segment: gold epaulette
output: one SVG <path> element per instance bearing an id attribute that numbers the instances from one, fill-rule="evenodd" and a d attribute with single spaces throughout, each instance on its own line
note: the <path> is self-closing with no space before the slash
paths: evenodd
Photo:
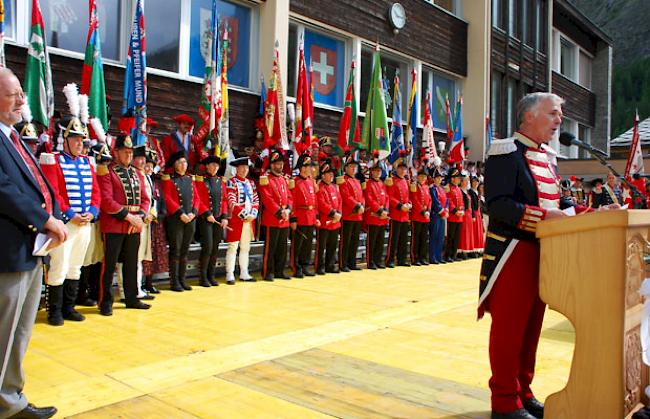
<path id="1" fill-rule="evenodd" d="M 171 179 L 171 176 L 168 174 L 162 174 L 161 176 L 161 180 L 163 181 L 167 181 Z"/>
<path id="2" fill-rule="evenodd" d="M 341 185 L 341 184 L 345 183 L 345 179 L 344 176 L 337 176 L 336 179 L 336 183 L 337 185 Z"/>
<path id="3" fill-rule="evenodd" d="M 410 192 L 414 192 L 413 193 L 417 192 L 417 184 L 414 182 L 413 181 L 410 185 Z"/>
<path id="4" fill-rule="evenodd" d="M 96 172 L 97 176 L 104 176 L 109 174 L 109 172 L 108 165 L 104 164 L 98 164 L 97 167 Z"/>
<path id="5" fill-rule="evenodd" d="M 365 181 L 361 183 L 362 190 L 365 190 L 367 186 L 367 182 Z"/>
<path id="6" fill-rule="evenodd" d="M 391 186 L 393 185 L 393 181 L 392 177 L 387 177 L 385 180 L 386 187 L 387 186 Z"/>
<path id="7" fill-rule="evenodd" d="M 204 177 L 199 175 L 195 175 L 194 177 L 194 181 L 201 182 L 205 181 L 204 180 Z"/>
<path id="8" fill-rule="evenodd" d="M 319 189 L 319 185 L 315 182 L 314 181 L 315 192 L 318 193 Z"/>
<path id="9" fill-rule="evenodd" d="M 295 188 L 295 179 L 291 178 L 290 179 L 289 178 L 287 182 L 288 184 L 288 188 L 291 189 Z"/>
<path id="10" fill-rule="evenodd" d="M 261 175 L 259 181 L 260 186 L 266 186 L 269 184 L 269 180 L 268 176 L 264 175 Z"/>

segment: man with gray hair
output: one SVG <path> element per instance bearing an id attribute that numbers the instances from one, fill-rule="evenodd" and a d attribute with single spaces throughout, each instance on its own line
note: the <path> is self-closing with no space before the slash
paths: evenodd
<path id="1" fill-rule="evenodd" d="M 3 238 L 3 250 L 0 254 L 0 418 L 49 418 L 58 411 L 53 407 L 38 408 L 29 403 L 23 393 L 25 382 L 22 364 L 30 338 L 40 298 L 43 273 L 43 257 L 34 256 L 37 233 L 43 233 L 51 239 L 50 249 L 67 240 L 67 229 L 60 220 L 61 214 L 52 189 L 34 157 L 19 137 L 13 126 L 21 121 L 21 107 L 25 102 L 25 95 L 18 79 L 11 70 L 4 68 L 0 70 L 0 234 Z"/>
<path id="2" fill-rule="evenodd" d="M 548 142 L 557 135 L 563 116 L 562 109 L 563 99 L 552 93 L 532 93 L 524 97 L 518 104 L 519 130 L 510 138 L 493 141 L 488 154 L 485 173 L 485 191 L 489 217 L 489 223 L 480 276 L 479 318 L 487 311 L 491 313 L 492 321 L 490 334 L 489 351 L 492 374 L 490 381 L 492 409 L 492 418 L 517 418 L 530 419 L 543 417 L 543 405 L 535 398 L 530 386 L 534 375 L 536 352 L 541 331 L 545 307 L 539 296 L 539 265 L 540 249 L 535 234 L 538 221 L 566 216 L 560 209 L 560 187 Z M 576 212 L 585 212 L 586 208 L 578 206 Z"/>

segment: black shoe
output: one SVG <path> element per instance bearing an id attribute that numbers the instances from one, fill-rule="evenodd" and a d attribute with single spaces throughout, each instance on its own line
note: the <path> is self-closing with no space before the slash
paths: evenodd
<path id="1" fill-rule="evenodd" d="M 77 305 L 83 306 L 86 307 L 93 307 L 97 305 L 97 301 L 94 300 L 88 297 L 78 302 Z"/>
<path id="2" fill-rule="evenodd" d="M 9 417 L 9 419 L 45 419 L 49 418 L 53 416 L 57 413 L 57 409 L 55 407 L 51 406 L 39 408 L 30 403 L 24 408 L 24 409 L 17 413 Z"/>
<path id="3" fill-rule="evenodd" d="M 411 265 L 410 263 L 404 262 L 402 263 L 398 263 L 398 266 L 405 267 L 410 267 Z"/>
<path id="4" fill-rule="evenodd" d="M 321 266 L 317 269 L 316 274 L 321 275 L 325 275 L 326 271 L 325 267 L 323 266 Z"/>
<path id="5" fill-rule="evenodd" d="M 310 270 L 305 268 L 303 271 L 304 275 L 310 277 L 316 276 L 315 272 L 314 272 Z"/>
<path id="6" fill-rule="evenodd" d="M 357 271 L 362 270 L 362 269 L 358 267 L 355 264 L 354 266 L 351 266 L 348 268 L 352 271 Z"/>
<path id="7" fill-rule="evenodd" d="M 142 297 L 137 299 L 142 300 L 154 300 L 156 296 L 150 295 L 147 293 Z"/>
<path id="8" fill-rule="evenodd" d="M 373 262 L 373 264 L 369 264 L 367 265 L 367 269 L 376 270 L 378 269 L 377 264 L 376 266 Z"/>
<path id="9" fill-rule="evenodd" d="M 396 265 L 392 262 L 388 262 L 386 265 L 387 268 L 394 268 L 395 266 Z"/>
<path id="10" fill-rule="evenodd" d="M 535 416 L 531 415 L 527 410 L 523 408 L 512 412 L 504 413 L 495 412 L 493 411 L 491 415 L 491 419 L 535 419 Z"/>
<path id="11" fill-rule="evenodd" d="M 63 314 L 63 318 L 66 320 L 80 322 L 85 320 L 85 316 L 84 316 L 76 310 L 71 311 Z"/>
<path id="12" fill-rule="evenodd" d="M 136 303 L 130 304 L 126 304 L 126 308 L 129 309 L 150 309 L 151 307 L 151 305 L 144 303 L 138 300 Z"/>
<path id="13" fill-rule="evenodd" d="M 100 305 L 100 314 L 103 316 L 112 316 L 113 312 L 112 307 L 111 305 Z"/>
<path id="14" fill-rule="evenodd" d="M 425 260 L 421 260 L 420 263 L 423 266 L 428 266 L 430 263 L 429 262 Z"/>
<path id="15" fill-rule="evenodd" d="M 386 269 L 386 265 L 382 264 L 377 264 L 379 265 L 376 265 L 378 269 Z"/>
<path id="16" fill-rule="evenodd" d="M 344 273 L 350 272 L 350 269 L 348 267 L 345 267 L 341 268 L 340 272 L 346 272 Z"/>
<path id="17" fill-rule="evenodd" d="M 263 279 L 264 281 L 273 282 L 274 280 L 274 275 L 272 274 L 267 274 Z"/>
<path id="18" fill-rule="evenodd" d="M 304 278 L 303 270 L 301 268 L 297 268 L 293 276 L 295 278 Z"/>
<path id="19" fill-rule="evenodd" d="M 170 284 L 170 290 L 176 292 L 183 292 L 184 290 L 180 283 L 178 281 L 172 280 Z"/>
<path id="20" fill-rule="evenodd" d="M 422 266 L 422 263 L 418 261 L 417 260 L 416 262 L 412 264 L 415 266 Z"/>
<path id="21" fill-rule="evenodd" d="M 436 265 L 442 263 L 436 260 L 433 261 L 429 262 L 429 264 L 433 264 Z"/>
<path id="22" fill-rule="evenodd" d="M 273 276 L 277 279 L 290 280 L 291 278 L 291 277 L 287 275 L 283 272 L 281 273 L 276 274 Z"/>
<path id="23" fill-rule="evenodd" d="M 206 287 L 211 287 L 211 283 L 205 278 L 201 278 L 198 283 L 199 286 Z"/>
<path id="24" fill-rule="evenodd" d="M 235 285 L 235 281 L 233 280 L 229 280 L 231 281 L 226 281 L 227 285 Z"/>
<path id="25" fill-rule="evenodd" d="M 183 280 L 179 280 L 179 283 L 181 287 L 182 287 L 184 291 L 187 291 L 192 290 L 192 287 Z"/>
<path id="26" fill-rule="evenodd" d="M 539 419 L 543 418 L 544 414 L 544 404 L 539 401 L 534 397 L 527 400 L 522 401 L 524 408 L 532 415 Z"/>
<path id="27" fill-rule="evenodd" d="M 340 272 L 337 266 L 332 266 L 325 268 L 325 270 L 326 273 L 331 273 L 338 274 Z"/>
<path id="28" fill-rule="evenodd" d="M 252 277 L 248 278 L 241 278 L 240 276 L 240 281 L 243 282 L 257 282 L 257 280 L 256 279 Z"/>
<path id="29" fill-rule="evenodd" d="M 152 294 L 160 294 L 160 290 L 156 287 L 152 285 L 148 286 L 143 288 L 149 293 Z"/>

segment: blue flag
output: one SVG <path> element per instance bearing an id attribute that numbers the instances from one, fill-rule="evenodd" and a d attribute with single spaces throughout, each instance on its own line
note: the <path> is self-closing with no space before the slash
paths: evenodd
<path id="1" fill-rule="evenodd" d="M 394 81 L 394 95 L 393 108 L 391 132 L 391 152 L 388 157 L 388 161 L 392 164 L 398 159 L 400 151 L 404 150 L 404 134 L 402 125 L 401 104 L 402 103 L 401 96 L 401 89 L 399 77 L 397 74 Z"/>
<path id="2" fill-rule="evenodd" d="M 125 74 L 122 114 L 135 116 L 135 128 L 131 135 L 136 145 L 144 144 L 146 140 L 146 100 L 147 96 L 146 79 L 146 57 L 144 16 L 142 0 L 137 0 L 134 16 L 131 29 Z"/>

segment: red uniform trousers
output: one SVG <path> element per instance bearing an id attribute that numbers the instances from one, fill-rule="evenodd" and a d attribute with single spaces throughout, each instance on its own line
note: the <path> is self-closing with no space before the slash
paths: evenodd
<path id="1" fill-rule="evenodd" d="M 520 241 L 505 264 L 485 303 L 486 310 L 490 312 L 492 319 L 490 334 L 489 351 L 492 376 L 489 383 L 492 393 L 491 401 L 493 412 L 509 412 L 522 408 L 522 401 L 534 397 L 530 387 L 534 374 L 536 354 L 546 305 L 539 298 L 539 268 L 540 248 L 538 242 Z"/>

